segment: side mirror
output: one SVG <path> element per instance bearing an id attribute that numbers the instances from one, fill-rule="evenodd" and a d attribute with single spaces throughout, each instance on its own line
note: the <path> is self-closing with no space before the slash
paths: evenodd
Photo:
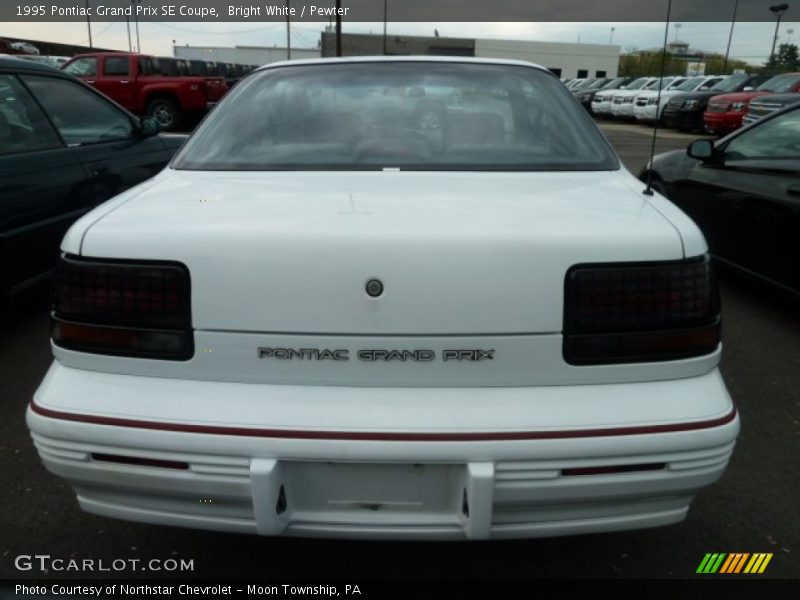
<path id="1" fill-rule="evenodd" d="M 687 155 L 691 158 L 697 159 L 705 163 L 711 162 L 715 156 L 715 148 L 713 142 L 707 139 L 700 139 L 702 140 L 697 140 L 691 143 L 687 149 Z"/>
<path id="2" fill-rule="evenodd" d="M 160 123 L 155 117 L 141 117 L 139 125 L 139 132 L 142 137 L 150 137 L 158 134 L 161 128 Z"/>

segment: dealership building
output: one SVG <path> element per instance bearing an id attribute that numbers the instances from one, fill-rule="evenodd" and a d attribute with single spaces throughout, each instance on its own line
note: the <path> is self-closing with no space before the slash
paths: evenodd
<path id="1" fill-rule="evenodd" d="M 423 55 L 462 56 L 524 60 L 542 65 L 562 78 L 589 77 L 617 77 L 619 67 L 620 47 L 609 45 L 512 40 L 391 35 L 359 34 L 344 33 L 341 40 L 343 56 L 393 55 Z M 175 57 L 223 62 L 263 65 L 287 59 L 287 48 L 281 47 L 239 46 L 232 47 L 190 46 L 173 47 Z M 291 60 L 336 56 L 336 36 L 331 30 L 321 33 L 319 48 L 291 48 Z"/>

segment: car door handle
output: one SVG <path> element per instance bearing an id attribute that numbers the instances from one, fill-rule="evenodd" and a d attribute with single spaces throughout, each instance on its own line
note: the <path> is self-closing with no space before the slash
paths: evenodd
<path id="1" fill-rule="evenodd" d="M 85 83 L 90 84 L 95 84 L 95 80 L 85 80 Z"/>
<path id="2" fill-rule="evenodd" d="M 128 80 L 123 80 L 119 82 L 122 84 L 128 84 L 131 82 Z"/>
<path id="3" fill-rule="evenodd" d="M 792 195 L 799 196 L 800 196 L 800 185 L 791 185 L 787 187 L 787 192 Z"/>

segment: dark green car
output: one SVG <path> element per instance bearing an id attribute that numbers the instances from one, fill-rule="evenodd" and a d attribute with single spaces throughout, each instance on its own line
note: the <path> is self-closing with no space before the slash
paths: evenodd
<path id="1" fill-rule="evenodd" d="M 151 177 L 163 168 L 187 136 L 158 134 L 158 126 L 151 120 L 137 118 L 106 97 L 75 78 L 46 65 L 10 58 L 0 58 L 0 301 L 17 294 L 48 278 L 54 268 L 61 238 L 75 220 L 102 202 Z"/>

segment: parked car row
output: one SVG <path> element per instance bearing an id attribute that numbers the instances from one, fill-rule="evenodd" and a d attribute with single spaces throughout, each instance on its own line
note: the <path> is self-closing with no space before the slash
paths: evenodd
<path id="1" fill-rule="evenodd" d="M 572 89 L 572 93 L 591 113 L 601 117 L 633 120 L 648 123 L 658 121 L 664 125 L 684 131 L 699 130 L 718 135 L 725 135 L 744 125 L 750 124 L 779 109 L 800 100 L 800 73 L 787 73 L 779 75 L 759 74 L 745 74 L 709 76 L 645 77 L 626 81 L 622 78 L 611 80 L 590 93 L 581 93 L 581 86 Z M 584 89 L 591 84 L 583 83 Z"/>
<path id="2" fill-rule="evenodd" d="M 770 75 L 756 75 L 741 74 L 730 76 L 708 89 L 682 93 L 670 98 L 664 110 L 663 121 L 666 126 L 685 131 L 705 130 L 705 122 L 704 115 L 708 110 L 709 102 L 714 98 L 734 93 L 743 93 L 750 92 L 771 79 Z M 712 115 L 711 120 L 715 119 Z"/>
<path id="3" fill-rule="evenodd" d="M 708 106 L 703 118 L 706 131 L 720 136 L 734 131 L 742 126 L 751 103 L 754 99 L 776 94 L 795 93 L 800 92 L 800 73 L 787 73 L 774 76 L 755 88 L 744 89 L 739 92 L 715 96 L 709 100 Z M 754 113 L 751 122 L 758 119 L 757 113 Z"/>
<path id="4" fill-rule="evenodd" d="M 670 100 L 680 94 L 698 91 L 703 92 L 726 80 L 725 76 L 671 76 L 663 78 L 653 77 L 640 77 L 616 89 L 599 91 L 592 99 L 590 110 L 595 115 L 626 119 L 633 119 L 644 122 L 653 122 L 662 119 L 666 106 Z"/>

